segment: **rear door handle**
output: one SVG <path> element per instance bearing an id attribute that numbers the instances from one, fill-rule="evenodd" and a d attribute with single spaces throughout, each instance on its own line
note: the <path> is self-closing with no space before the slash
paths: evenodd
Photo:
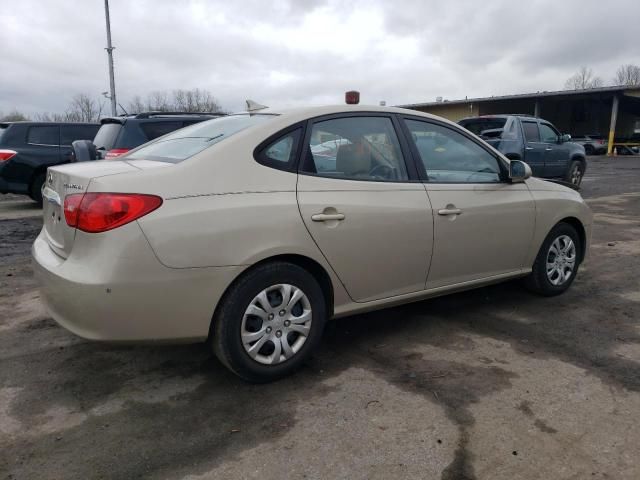
<path id="1" fill-rule="evenodd" d="M 462 213 L 462 210 L 458 208 L 444 208 L 446 209 L 442 209 L 438 210 L 438 214 L 443 216 L 450 215 L 458 215 Z"/>
<path id="2" fill-rule="evenodd" d="M 311 216 L 312 221 L 318 222 L 331 221 L 340 221 L 345 219 L 345 215 L 341 213 L 329 214 L 322 213 L 320 214 L 315 214 Z"/>
<path id="3" fill-rule="evenodd" d="M 549 147 L 544 150 L 546 151 L 552 151 L 553 149 Z"/>

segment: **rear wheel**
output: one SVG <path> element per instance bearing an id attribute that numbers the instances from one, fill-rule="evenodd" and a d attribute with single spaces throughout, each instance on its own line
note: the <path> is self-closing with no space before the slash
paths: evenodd
<path id="1" fill-rule="evenodd" d="M 582 246 L 578 235 L 574 227 L 563 222 L 556 225 L 547 236 L 539 251 L 530 274 L 525 279 L 525 284 L 528 289 L 536 293 L 546 296 L 559 295 L 568 289 L 574 280 L 579 268 Z"/>
<path id="2" fill-rule="evenodd" d="M 284 262 L 275 262 L 258 266 L 245 274 L 232 286 L 219 305 L 213 320 L 210 336 L 210 341 L 213 351 L 223 364 L 243 379 L 253 382 L 268 382 L 289 375 L 303 364 L 320 341 L 326 320 L 326 305 L 321 287 L 312 275 L 297 265 Z"/>
<path id="3" fill-rule="evenodd" d="M 45 173 L 40 173 L 34 177 L 29 189 L 29 194 L 30 198 L 40 205 L 42 205 L 43 201 L 42 194 L 41 190 L 45 180 Z"/>
<path id="4" fill-rule="evenodd" d="M 571 162 L 565 178 L 566 181 L 570 183 L 576 187 L 580 186 L 585 170 L 583 161 L 575 160 Z"/>

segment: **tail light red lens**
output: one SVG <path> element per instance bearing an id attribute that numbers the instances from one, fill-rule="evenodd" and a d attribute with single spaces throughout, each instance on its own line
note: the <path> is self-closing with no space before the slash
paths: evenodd
<path id="1" fill-rule="evenodd" d="M 118 149 L 112 149 L 107 152 L 105 156 L 105 159 L 114 158 L 122 155 L 128 152 L 130 150 L 125 148 L 120 148 Z"/>
<path id="2" fill-rule="evenodd" d="M 121 193 L 109 193 L 95 192 L 97 193 L 74 194 L 66 196 L 64 202 L 64 211 L 66 222 L 70 226 L 89 233 L 99 233 L 114 229 L 131 222 L 151 212 L 161 206 L 163 202 L 162 198 L 154 195 Z"/>
<path id="3" fill-rule="evenodd" d="M 16 155 L 17 153 L 16 151 L 5 149 L 0 149 L 0 162 L 2 161 L 6 161 L 10 159 Z"/>

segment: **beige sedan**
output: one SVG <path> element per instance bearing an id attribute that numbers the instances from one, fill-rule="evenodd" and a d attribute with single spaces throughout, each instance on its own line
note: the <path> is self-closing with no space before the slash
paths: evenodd
<path id="1" fill-rule="evenodd" d="M 543 295 L 559 295 L 571 285 L 587 250 L 593 217 L 577 191 L 531 177 L 527 164 L 507 159 L 471 133 L 441 118 L 404 109 L 355 106 L 332 106 L 281 111 L 259 110 L 217 118 L 169 134 L 116 159 L 50 167 L 44 187 L 44 226 L 32 249 L 36 271 L 48 311 L 64 327 L 87 339 L 111 341 L 208 341 L 221 361 L 239 376 L 251 381 L 266 381 L 286 375 L 299 366 L 319 343 L 326 320 L 522 277 L 529 288 Z"/>

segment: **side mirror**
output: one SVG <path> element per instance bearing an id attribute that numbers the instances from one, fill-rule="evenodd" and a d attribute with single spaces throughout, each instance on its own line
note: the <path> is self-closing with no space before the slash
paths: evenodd
<path id="1" fill-rule="evenodd" d="M 532 171 L 528 164 L 522 161 L 516 160 L 510 160 L 509 165 L 509 177 L 512 183 L 522 182 L 532 176 Z"/>
<path id="2" fill-rule="evenodd" d="M 98 155 L 95 146 L 91 140 L 77 140 L 72 142 L 71 162 L 79 162 L 90 161 L 98 159 Z"/>
<path id="3" fill-rule="evenodd" d="M 563 143 L 567 142 L 571 140 L 571 135 L 569 134 L 563 134 L 559 136 L 559 143 Z"/>

